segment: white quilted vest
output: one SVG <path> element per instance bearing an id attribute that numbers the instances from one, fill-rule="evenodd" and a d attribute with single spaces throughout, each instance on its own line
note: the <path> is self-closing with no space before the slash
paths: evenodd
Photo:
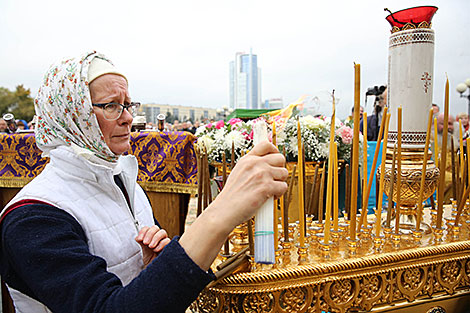
<path id="1" fill-rule="evenodd" d="M 114 183 L 113 170 L 104 166 L 94 164 L 75 154 L 68 147 L 60 147 L 50 151 L 50 163 L 44 168 L 43 172 L 21 190 L 9 203 L 1 214 L 12 204 L 22 199 L 34 199 L 49 203 L 71 214 L 79 223 L 85 232 L 90 252 L 106 260 L 107 264 L 107 270 L 118 276 L 125 286 L 139 274 L 143 267 L 143 260 L 140 246 L 134 239 L 141 227 L 154 225 L 152 210 L 146 196 L 141 188 L 136 182 L 138 169 L 136 160 L 134 156 L 121 156 L 118 162 L 122 170 L 120 176 L 128 193 L 134 217 L 129 209 L 125 198 L 118 186 Z M 25 313 L 50 312 L 44 305 L 13 289 L 9 288 L 17 312 Z"/>

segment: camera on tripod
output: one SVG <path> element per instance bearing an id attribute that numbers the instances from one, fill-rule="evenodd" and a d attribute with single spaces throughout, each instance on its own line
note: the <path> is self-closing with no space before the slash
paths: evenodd
<path id="1" fill-rule="evenodd" d="M 382 85 L 383 86 L 378 86 L 370 87 L 367 89 L 366 96 L 374 95 L 377 96 L 381 95 L 385 90 L 386 88 L 386 86 Z"/>

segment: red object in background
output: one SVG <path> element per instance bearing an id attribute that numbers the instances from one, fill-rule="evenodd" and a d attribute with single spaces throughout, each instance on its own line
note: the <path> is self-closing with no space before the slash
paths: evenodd
<path id="1" fill-rule="evenodd" d="M 425 21 L 430 24 L 433 17 L 438 8 L 434 6 L 419 6 L 398 11 L 391 14 L 386 17 L 386 20 L 390 23 L 392 27 L 396 27 L 401 28 L 407 23 L 413 24 L 417 26 L 421 22 Z"/>

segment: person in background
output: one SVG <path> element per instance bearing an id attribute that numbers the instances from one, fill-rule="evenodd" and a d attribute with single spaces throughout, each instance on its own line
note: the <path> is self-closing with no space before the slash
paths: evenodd
<path id="1" fill-rule="evenodd" d="M 196 120 L 190 129 L 190 132 L 194 134 L 195 134 L 197 129 L 200 125 L 199 121 Z"/>
<path id="2" fill-rule="evenodd" d="M 260 143 L 238 161 L 231 173 L 223 190 L 181 236 L 170 239 L 154 219 L 151 206 L 143 190 L 137 183 L 138 163 L 133 155 L 122 155 L 129 150 L 131 124 L 140 104 L 130 99 L 127 78 L 102 54 L 91 52 L 78 57 L 61 61 L 50 67 L 34 103 L 38 121 L 35 136 L 38 147 L 51 160 L 40 174 L 22 189 L 7 205 L 1 214 L 0 274 L 7 284 L 17 311 L 22 313 L 51 312 L 79 313 L 86 312 L 138 313 L 155 312 L 184 312 L 206 285 L 215 277 L 209 268 L 233 227 L 251 218 L 268 197 L 280 197 L 287 190 L 285 160 L 276 147 L 267 141 Z"/>
<path id="3" fill-rule="evenodd" d="M 182 129 L 182 125 L 178 122 L 180 121 L 176 119 L 176 121 L 175 119 L 172 126 L 172 130 L 175 131 L 181 131 Z"/>
<path id="4" fill-rule="evenodd" d="M 0 133 L 9 133 L 8 126 L 6 122 L 3 118 L 0 118 Z"/>
<path id="5" fill-rule="evenodd" d="M 17 120 L 16 121 L 17 129 L 20 130 L 25 130 L 29 129 L 26 121 L 24 120 L 19 119 Z"/>
<path id="6" fill-rule="evenodd" d="M 383 86 L 385 87 L 382 93 L 376 96 L 374 104 L 374 110 L 371 115 L 367 117 L 367 141 L 377 141 L 381 123 L 382 121 L 383 109 L 387 104 L 387 86 Z M 360 131 L 363 132 L 363 122 L 361 119 L 360 127 Z"/>
<path id="7" fill-rule="evenodd" d="M 438 113 L 439 113 L 440 109 L 438 105 L 433 103 L 432 106 L 433 112 L 433 116 L 436 117 L 437 117 Z"/>
<path id="8" fill-rule="evenodd" d="M 461 122 L 463 130 L 464 133 L 468 133 L 468 132 L 470 128 L 469 125 L 470 127 L 469 121 L 469 117 L 467 113 L 462 112 L 458 114 L 457 114 L 456 118 L 456 122 L 462 121 Z M 465 137 L 467 137 L 466 135 Z"/>
<path id="9" fill-rule="evenodd" d="M 351 115 L 350 115 L 345 119 L 344 123 L 349 125 L 351 127 L 353 125 L 354 121 L 354 105 L 351 110 Z M 360 106 L 360 120 L 362 120 L 364 109 L 364 107 L 362 106 Z"/>

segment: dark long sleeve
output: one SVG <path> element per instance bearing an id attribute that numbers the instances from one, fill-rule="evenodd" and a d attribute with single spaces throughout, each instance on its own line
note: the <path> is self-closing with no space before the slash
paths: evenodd
<path id="1" fill-rule="evenodd" d="M 1 226 L 1 275 L 9 286 L 22 292 L 46 305 L 54 312 L 80 313 L 85 312 L 184 312 L 199 293 L 214 277 L 211 272 L 207 273 L 198 267 L 188 256 L 175 238 L 164 249 L 157 258 L 142 271 L 139 276 L 124 287 L 117 276 L 107 271 L 105 260 L 90 253 L 85 234 L 79 223 L 67 212 L 48 205 L 35 204 L 17 208 L 6 216 Z"/>

